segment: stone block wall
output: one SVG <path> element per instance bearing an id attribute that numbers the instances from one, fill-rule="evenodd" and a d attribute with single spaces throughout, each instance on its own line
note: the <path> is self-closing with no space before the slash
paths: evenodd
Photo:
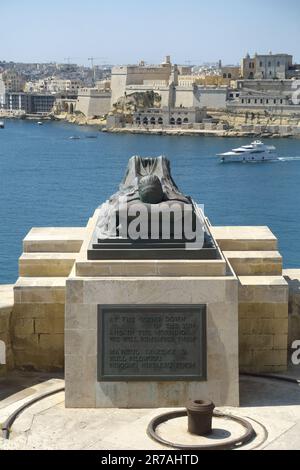
<path id="1" fill-rule="evenodd" d="M 11 316 L 13 308 L 13 285 L 1 285 L 0 288 L 0 341 L 4 342 L 5 346 L 6 354 L 6 365 L 0 365 L 0 377 L 7 374 L 8 370 L 13 369 L 14 363 L 12 351 L 10 333 L 10 328 Z"/>
<path id="2" fill-rule="evenodd" d="M 287 282 L 289 286 L 289 326 L 288 345 L 290 349 L 293 343 L 293 342 L 300 339 L 300 269 L 288 269 L 283 271 L 284 277 Z"/>
<path id="3" fill-rule="evenodd" d="M 65 289 L 66 281 L 70 275 L 88 276 L 91 268 L 88 264 L 81 265 L 82 254 L 86 250 L 94 215 L 86 228 L 36 228 L 31 230 L 24 241 L 24 252 L 20 259 L 20 276 L 14 288 L 14 300 L 12 293 L 12 286 L 0 286 L 0 340 L 6 341 L 8 362 L 7 366 L 0 367 L 0 376 L 15 365 L 18 368 L 45 370 L 63 369 L 64 365 L 64 339 Z M 287 346 L 300 337 L 300 270 L 286 270 L 282 276 L 282 259 L 277 250 L 277 240 L 267 227 L 211 227 L 212 233 L 223 251 L 225 259 L 232 267 L 239 280 L 239 351 L 240 371 L 245 372 L 275 372 L 285 370 L 287 365 Z M 136 276 L 144 266 L 131 265 L 120 261 L 106 269 L 107 262 L 97 263 L 92 268 L 97 270 L 92 275 L 101 277 Z M 224 260 L 205 271 L 195 263 L 185 263 L 181 276 L 204 276 L 208 278 L 224 274 Z M 174 276 L 174 268 L 178 273 L 178 267 L 175 262 L 165 266 L 166 263 L 157 264 L 154 272 L 148 274 L 154 276 L 162 275 Z M 75 259 L 77 266 L 76 271 L 74 265 Z"/>
<path id="4" fill-rule="evenodd" d="M 10 332 L 15 364 L 16 368 L 48 371 L 64 369 L 64 327 L 65 305 L 65 288 L 66 280 L 72 269 L 77 255 L 80 250 L 85 234 L 85 228 L 33 228 L 24 240 L 23 247 L 24 251 L 19 261 L 19 272 L 20 276 L 14 287 L 14 306 L 11 316 Z"/>
<path id="5" fill-rule="evenodd" d="M 239 300 L 239 350 L 240 372 L 277 372 L 286 370 L 287 366 L 287 346 L 288 324 L 288 287 L 283 278 L 273 277 L 263 277 L 259 278 L 255 277 L 240 277 Z"/>
<path id="6" fill-rule="evenodd" d="M 42 370 L 59 370 L 64 368 L 64 333 L 65 285 L 65 278 L 51 278 L 45 279 L 41 278 L 19 278 L 14 288 L 14 292 L 15 302 L 11 320 L 11 338 L 13 346 L 15 365 L 17 368 Z"/>
<path id="7" fill-rule="evenodd" d="M 282 274 L 282 259 L 277 250 L 277 239 L 267 227 L 213 227 L 213 232 L 221 248 L 225 257 L 231 265 L 239 280 L 239 356 L 240 372 L 279 372 L 287 369 L 288 356 L 287 352 L 288 338 L 288 285 Z"/>

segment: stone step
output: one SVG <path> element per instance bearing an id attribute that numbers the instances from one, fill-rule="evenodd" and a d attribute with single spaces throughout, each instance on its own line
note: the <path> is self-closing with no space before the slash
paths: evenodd
<path id="1" fill-rule="evenodd" d="M 77 253 L 23 253 L 19 260 L 19 275 L 22 277 L 65 277 L 69 276 L 75 261 Z"/>
<path id="2" fill-rule="evenodd" d="M 80 251 L 84 239 L 86 235 L 86 227 L 46 227 L 44 228 L 32 228 L 23 241 L 23 249 L 25 253 L 34 252 L 40 253 L 47 252 L 75 253 Z"/>
<path id="3" fill-rule="evenodd" d="M 268 227 L 262 226 L 224 226 L 222 227 L 210 227 L 211 233 L 223 251 L 277 251 L 277 239 Z"/>
<path id="4" fill-rule="evenodd" d="M 239 303 L 288 303 L 288 284 L 283 276 L 239 276 Z"/>
<path id="5" fill-rule="evenodd" d="M 201 276 L 224 276 L 226 272 L 226 263 L 224 259 L 218 260 L 126 260 L 78 260 L 76 263 L 76 275 L 84 277 L 97 276 L 123 276 L 127 277 L 134 276 L 143 276 L 141 277 L 154 276 L 194 277 Z"/>
<path id="6" fill-rule="evenodd" d="M 14 287 L 14 300 L 15 304 L 34 303 L 43 303 L 64 304 L 65 302 L 65 292 L 66 278 L 62 277 L 19 277 Z"/>
<path id="7" fill-rule="evenodd" d="M 240 276 L 275 275 L 282 275 L 282 257 L 278 251 L 224 251 L 223 253 L 231 265 L 236 275 Z"/>

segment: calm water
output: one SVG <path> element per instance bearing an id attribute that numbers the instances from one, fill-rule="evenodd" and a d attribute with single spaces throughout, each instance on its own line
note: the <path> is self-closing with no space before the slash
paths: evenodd
<path id="1" fill-rule="evenodd" d="M 180 188 L 200 203 L 204 203 L 206 213 L 214 225 L 268 225 L 280 239 L 280 249 L 284 257 L 285 267 L 300 267 L 300 220 L 299 216 L 300 198 L 300 140 L 274 140 L 281 157 L 288 157 L 287 161 L 262 164 L 219 164 L 215 154 L 249 142 L 242 139 L 229 139 L 202 137 L 180 137 L 102 134 L 93 129 L 58 123 L 49 123 L 39 126 L 35 122 L 7 121 L 5 130 L 0 130 L 0 283 L 12 283 L 17 277 L 17 261 L 22 251 L 22 240 L 32 226 L 84 226 L 96 207 L 114 192 L 122 177 L 129 157 L 135 154 L 156 156 L 164 153 L 171 161 L 173 175 Z M 80 136 L 80 140 L 69 140 L 72 135 Z M 96 133 L 97 139 L 85 138 Z"/>

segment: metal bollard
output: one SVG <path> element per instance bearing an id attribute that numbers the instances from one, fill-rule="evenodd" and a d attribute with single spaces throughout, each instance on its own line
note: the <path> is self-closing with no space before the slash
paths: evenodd
<path id="1" fill-rule="evenodd" d="M 186 406 L 187 410 L 188 418 L 188 431 L 192 434 L 200 436 L 204 436 L 210 434 L 212 431 L 212 423 L 213 411 L 215 407 L 214 403 L 210 401 L 194 400 L 196 401 L 189 401 Z"/>

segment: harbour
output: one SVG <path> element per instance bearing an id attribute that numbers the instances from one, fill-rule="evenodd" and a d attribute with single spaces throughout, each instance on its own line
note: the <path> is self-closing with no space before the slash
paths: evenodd
<path id="1" fill-rule="evenodd" d="M 220 164 L 216 154 L 250 143 L 248 138 L 216 138 L 207 136 L 173 136 L 102 133 L 88 126 L 78 126 L 62 122 L 46 121 L 42 127 L 33 121 L 7 120 L 5 128 L 0 137 L 0 170 L 1 174 L 0 197 L 1 202 L 0 249 L 0 277 L 2 283 L 16 282 L 18 258 L 21 254 L 22 240 L 32 226 L 78 226 L 85 225 L 89 216 L 91 207 L 96 207 L 112 193 L 122 177 L 122 167 L 132 155 L 150 156 L 166 155 L 173 165 L 173 171 L 180 188 L 189 191 L 194 200 L 205 205 L 205 212 L 215 225 L 268 225 L 280 240 L 280 249 L 283 254 L 286 269 L 296 267 L 300 264 L 300 249 L 297 241 L 300 231 L 300 225 L 297 214 L 300 203 L 300 195 L 298 190 L 300 173 L 299 139 L 268 139 L 268 145 L 276 145 L 279 160 L 263 165 L 259 163 L 250 165 Z"/>

